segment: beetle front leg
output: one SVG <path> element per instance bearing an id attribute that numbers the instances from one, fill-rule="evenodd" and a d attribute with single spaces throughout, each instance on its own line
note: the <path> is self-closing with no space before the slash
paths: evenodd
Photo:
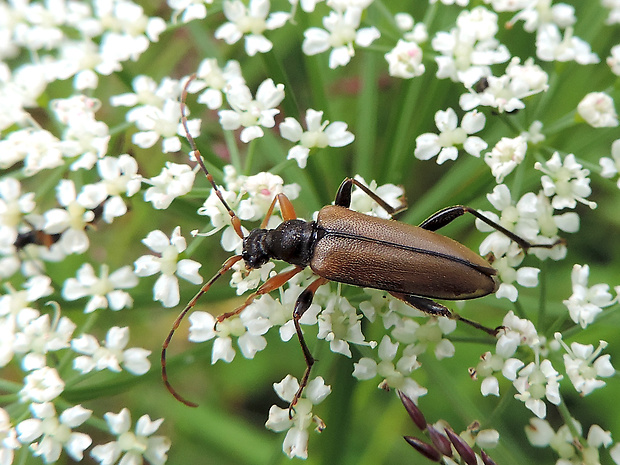
<path id="1" fill-rule="evenodd" d="M 314 281 L 301 293 L 297 299 L 293 313 L 293 320 L 296 331 L 303 353 L 306 364 L 306 368 L 298 389 L 294 397 L 289 406 L 289 418 L 292 418 L 292 412 L 302 393 L 307 384 L 312 367 L 315 361 L 305 341 L 301 327 L 299 322 L 304 313 L 308 310 L 312 303 L 315 292 L 321 286 L 329 281 L 323 278 L 319 278 Z"/>
<path id="2" fill-rule="evenodd" d="M 233 311 L 224 313 L 217 317 L 214 329 L 217 329 L 217 325 L 225 320 L 234 316 L 238 315 L 253 302 L 256 297 L 269 293 L 283 286 L 288 281 L 297 274 L 305 269 L 300 267 L 295 267 L 294 269 L 282 272 L 276 275 L 271 277 L 260 286 L 257 291 L 249 295 L 244 303 Z"/>
<path id="3" fill-rule="evenodd" d="M 351 203 L 351 199 L 353 184 L 359 188 L 382 207 L 391 217 L 405 210 L 407 207 L 406 201 L 397 207 L 393 207 L 362 183 L 352 178 L 345 178 L 341 184 L 336 195 L 335 201 L 335 205 L 349 208 Z"/>
<path id="4" fill-rule="evenodd" d="M 440 316 L 459 321 L 461 321 L 475 328 L 483 331 L 494 337 L 496 336 L 500 328 L 491 329 L 471 320 L 465 318 L 442 305 L 430 299 L 416 296 L 393 292 L 390 292 L 390 294 L 407 304 L 427 314 L 435 316 Z"/>
<path id="5" fill-rule="evenodd" d="M 418 226 L 422 228 L 431 231 L 435 231 L 445 226 L 457 218 L 468 212 L 480 220 L 503 234 L 515 242 L 526 252 L 531 248 L 552 248 L 561 243 L 565 243 L 563 239 L 559 239 L 550 244 L 542 244 L 532 243 L 521 237 L 480 213 L 476 210 L 470 207 L 458 205 L 457 206 L 447 207 L 432 215 Z"/>

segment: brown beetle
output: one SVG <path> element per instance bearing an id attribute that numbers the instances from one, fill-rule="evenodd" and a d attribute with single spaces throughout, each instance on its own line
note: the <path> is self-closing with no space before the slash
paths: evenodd
<path id="1" fill-rule="evenodd" d="M 239 261 L 243 259 L 248 270 L 259 268 L 273 258 L 296 266 L 268 279 L 235 310 L 221 315 L 217 319 L 218 323 L 239 314 L 258 296 L 274 291 L 308 266 L 318 277 L 298 296 L 293 313 L 293 320 L 307 365 L 299 389 L 290 405 L 292 409 L 307 383 L 314 360 L 304 339 L 299 320 L 311 304 L 317 288 L 330 281 L 383 290 L 411 306 L 428 314 L 459 320 L 493 335 L 497 334 L 497 329 L 490 329 L 461 316 L 431 299 L 461 300 L 478 298 L 495 292 L 498 287 L 495 277 L 497 271 L 482 257 L 456 241 L 434 232 L 465 213 L 469 213 L 504 234 L 526 251 L 531 247 L 551 248 L 558 244 L 532 244 L 471 208 L 464 206 L 448 207 L 434 214 L 418 226 L 369 216 L 349 209 L 353 184 L 361 189 L 391 215 L 401 211 L 389 205 L 367 187 L 354 179 L 347 178 L 342 182 L 335 199 L 335 204 L 323 207 L 319 212 L 316 221 L 297 220 L 292 204 L 283 193 L 275 197 L 260 227 L 243 236 L 240 220 L 228 205 L 205 166 L 187 126 L 185 103 L 188 85 L 192 78 L 185 85 L 182 97 L 182 121 L 196 159 L 231 218 L 234 229 L 243 240 L 243 252 L 227 260 L 216 275 L 204 285 L 178 316 L 162 347 L 161 359 L 162 375 L 165 384 L 174 397 L 189 406 L 197 406 L 178 394 L 169 382 L 166 370 L 166 350 L 174 333 L 183 318 L 215 281 Z M 284 221 L 274 229 L 265 229 L 277 201 Z"/>

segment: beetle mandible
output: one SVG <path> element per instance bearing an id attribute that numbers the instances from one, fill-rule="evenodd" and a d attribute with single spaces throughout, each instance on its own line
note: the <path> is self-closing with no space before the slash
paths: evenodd
<path id="1" fill-rule="evenodd" d="M 253 302 L 256 297 L 269 293 L 281 287 L 294 276 L 308 267 L 318 276 L 298 297 L 293 312 L 293 321 L 306 363 L 306 368 L 289 410 L 291 412 L 307 383 L 314 361 L 303 335 L 299 321 L 312 302 L 316 289 L 330 281 L 383 290 L 407 304 L 429 315 L 440 316 L 462 321 L 493 336 L 497 334 L 498 328 L 491 329 L 459 315 L 432 299 L 453 300 L 475 299 L 496 292 L 498 285 L 496 278 L 497 271 L 485 259 L 458 242 L 434 232 L 467 212 L 502 233 L 515 242 L 526 252 L 531 248 L 552 248 L 563 240 L 548 244 L 534 244 L 517 235 L 470 207 L 458 205 L 442 209 L 417 226 L 370 216 L 350 210 L 352 189 L 355 185 L 375 201 L 392 217 L 404 208 L 394 208 L 360 182 L 347 177 L 338 188 L 334 204 L 323 207 L 314 222 L 297 219 L 293 206 L 285 194 L 278 194 L 273 200 L 261 225 L 244 237 L 240 220 L 227 203 L 205 165 L 188 128 L 185 103 L 189 85 L 196 75 L 192 75 L 185 84 L 181 97 L 182 123 L 195 158 L 229 215 L 234 229 L 243 242 L 243 252 L 226 260 L 220 269 L 199 291 L 179 314 L 162 346 L 161 358 L 162 378 L 167 388 L 176 399 L 189 406 L 198 406 L 180 395 L 169 382 L 166 367 L 166 351 L 173 335 L 184 317 L 214 282 L 242 259 L 248 270 L 257 269 L 272 259 L 284 261 L 295 266 L 269 278 L 235 310 L 221 315 L 217 319 L 217 323 L 239 314 Z M 274 229 L 266 229 L 267 223 L 277 202 L 284 221 Z"/>

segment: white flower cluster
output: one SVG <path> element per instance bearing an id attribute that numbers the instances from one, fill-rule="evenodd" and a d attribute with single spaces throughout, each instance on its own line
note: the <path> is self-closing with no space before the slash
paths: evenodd
<path id="1" fill-rule="evenodd" d="M 482 378 L 481 391 L 484 396 L 492 395 L 500 396 L 499 380 L 496 373 L 511 381 L 518 392 L 514 397 L 520 400 L 539 418 L 545 418 L 547 414 L 545 399 L 555 405 L 561 403 L 560 384 L 564 377 L 555 369 L 549 359 L 541 359 L 542 353 L 546 351 L 544 338 L 538 335 L 532 323 L 528 320 L 518 318 L 511 312 L 504 318 L 502 332 L 498 339 L 494 353 L 489 351 L 481 356 L 481 360 L 475 368 L 470 368 L 470 373 L 473 379 Z M 573 342 L 569 348 L 563 341 L 560 333 L 556 333 L 555 338 L 560 344 L 551 343 L 550 347 L 557 353 L 563 347 L 566 352 L 563 356 L 565 372 L 575 389 L 582 396 L 586 396 L 596 389 L 602 387 L 606 384 L 598 377 L 609 377 L 615 375 L 615 370 L 611 364 L 609 355 L 600 355 L 606 344 L 602 340 L 596 352 L 592 346 Z M 519 349 L 530 348 L 535 360 L 527 365 L 516 356 Z"/>
<path id="2" fill-rule="evenodd" d="M 143 375 L 150 370 L 149 350 L 141 348 L 126 348 L 129 341 L 129 328 L 111 327 L 107 334 L 104 347 L 100 345 L 96 336 L 83 332 L 75 337 L 77 325 L 66 316 L 60 316 L 60 306 L 53 301 L 49 304 L 54 310 L 52 314 L 42 313 L 36 309 L 41 298 L 50 295 L 53 291 L 50 278 L 46 276 L 34 276 L 25 290 L 10 292 L 0 297 L 0 368 L 17 361 L 24 374 L 23 384 L 16 392 L 20 402 L 28 405 L 30 413 L 22 415 L 20 421 L 12 427 L 6 410 L 0 407 L 0 433 L 3 439 L 0 455 L 4 464 L 12 463 L 14 450 L 27 445 L 35 456 L 41 456 L 45 463 L 56 463 L 64 449 L 74 461 L 82 461 L 85 451 L 93 442 L 89 434 L 77 431 L 94 412 L 79 404 L 68 407 L 66 401 L 57 403 L 67 388 L 67 379 L 76 377 L 69 371 L 63 370 L 58 361 L 61 357 L 73 361 L 73 369 L 82 375 L 95 370 L 127 371 L 136 375 Z M 87 295 L 93 295 L 85 311 L 92 312 L 99 308 L 107 307 L 106 292 L 112 307 L 117 310 L 128 304 L 125 291 L 115 291 L 114 287 L 124 288 L 136 286 L 138 280 L 130 269 L 121 269 L 107 277 L 107 268 L 103 267 L 101 279 L 96 278 L 90 265 L 86 264 L 78 271 L 78 279 L 67 279 L 63 293 L 68 301 Z M 170 443 L 165 437 L 148 438 L 163 420 L 151 423 L 147 416 L 138 422 L 136 440 L 142 444 L 139 449 L 124 441 L 122 447 L 113 443 L 95 446 L 90 454 L 102 463 L 114 463 L 123 451 L 132 454 L 135 460 L 143 456 L 153 463 L 164 463 Z M 62 414 L 56 414 L 59 405 L 63 406 Z M 129 412 L 125 409 L 126 422 L 129 422 Z M 120 433 L 111 425 L 111 433 Z M 112 462 L 109 454 L 117 454 Z"/>

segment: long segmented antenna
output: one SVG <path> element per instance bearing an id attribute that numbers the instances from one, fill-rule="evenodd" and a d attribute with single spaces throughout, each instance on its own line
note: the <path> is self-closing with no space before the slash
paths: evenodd
<path id="1" fill-rule="evenodd" d="M 166 352 L 170 342 L 176 330 L 185 316 L 195 305 L 197 301 L 203 294 L 207 292 L 213 283 L 226 272 L 231 269 L 233 265 L 243 258 L 240 254 L 235 256 L 230 257 L 222 266 L 218 273 L 210 279 L 190 301 L 177 317 L 171 329 L 162 346 L 161 359 L 162 378 L 165 385 L 171 394 L 178 400 L 184 404 L 191 407 L 198 407 L 196 403 L 189 401 L 180 395 L 171 385 L 168 379 L 166 364 Z"/>
<path id="2" fill-rule="evenodd" d="M 183 88 L 181 96 L 181 121 L 186 133 L 186 137 L 190 145 L 194 157 L 202 170 L 211 184 L 218 197 L 230 216 L 232 225 L 235 231 L 242 240 L 244 237 L 241 227 L 241 223 L 239 218 L 226 202 L 221 192 L 217 186 L 212 176 L 207 169 L 205 165 L 199 150 L 197 147 L 193 137 L 190 133 L 188 125 L 186 110 L 186 100 L 190 83 L 198 76 L 194 72 L 188 79 Z"/>
<path id="3" fill-rule="evenodd" d="M 242 255 L 235 255 L 227 260 L 222 266 L 216 275 L 209 280 L 190 301 L 177 317 L 168 335 L 162 344 L 161 359 L 161 369 L 163 382 L 171 394 L 178 400 L 184 404 L 191 407 L 197 407 L 197 404 L 186 399 L 182 396 L 174 389 L 169 381 L 167 371 L 166 352 L 174 334 L 189 311 L 193 308 L 200 297 L 207 292 L 213 283 L 233 267 L 233 265 L 242 259 Z M 198 76 L 194 73 L 189 77 L 182 90 L 180 106 L 181 106 L 181 121 L 183 126 L 194 157 L 201 169 L 205 174 L 208 180 L 211 184 L 216 194 L 230 216 L 232 225 L 239 238 L 244 239 L 240 220 L 232 209 L 225 200 L 220 190 L 205 165 L 194 139 L 189 130 L 187 116 L 186 100 L 190 83 Z"/>

